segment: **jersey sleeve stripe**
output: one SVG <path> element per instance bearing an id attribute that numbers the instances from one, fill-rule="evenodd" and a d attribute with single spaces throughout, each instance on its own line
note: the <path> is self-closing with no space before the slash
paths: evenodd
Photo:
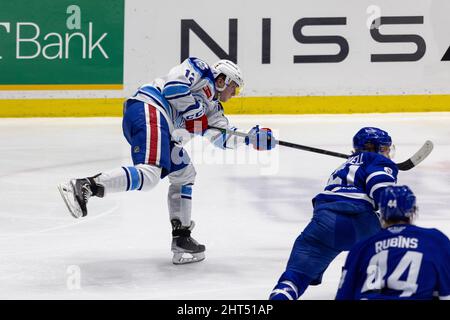
<path id="1" fill-rule="evenodd" d="M 167 100 L 168 99 L 172 98 L 174 96 L 181 95 L 185 95 L 190 93 L 190 89 L 188 86 L 184 85 L 175 85 L 173 86 L 165 86 L 163 92 L 163 93 Z"/>
<path id="2" fill-rule="evenodd" d="M 169 81 L 165 83 L 165 87 L 173 85 L 184 85 L 189 87 L 191 85 L 190 83 L 186 83 L 181 81 Z"/>
<path id="3" fill-rule="evenodd" d="M 390 186 L 395 185 L 395 182 L 383 182 L 381 183 L 375 184 L 370 190 L 369 196 L 372 198 L 373 198 L 373 193 L 378 189 L 382 187 L 386 187 Z"/>
<path id="4" fill-rule="evenodd" d="M 182 94 L 169 97 L 166 97 L 167 100 L 171 100 L 178 99 L 183 97 L 188 96 L 192 93 L 190 92 Z"/>
<path id="5" fill-rule="evenodd" d="M 374 201 L 367 196 L 366 194 L 357 192 L 351 193 L 353 192 L 335 192 L 327 190 L 324 191 L 319 194 L 341 196 L 354 199 L 363 200 L 367 201 L 368 202 L 373 206 L 374 205 Z"/>
<path id="6" fill-rule="evenodd" d="M 395 180 L 393 176 L 383 171 L 378 171 L 374 172 L 368 176 L 366 180 L 366 184 L 368 184 L 369 181 L 374 177 L 380 175 L 386 175 L 390 177 Z"/>
<path id="7" fill-rule="evenodd" d="M 275 295 L 276 294 L 282 294 L 288 298 L 288 300 L 294 300 L 292 296 L 287 292 L 285 290 L 279 289 L 275 289 L 271 292 L 271 296 Z"/>
<path id="8" fill-rule="evenodd" d="M 293 282 L 287 280 L 280 282 L 287 285 L 295 292 L 296 296 L 298 296 L 298 290 L 296 286 Z"/>

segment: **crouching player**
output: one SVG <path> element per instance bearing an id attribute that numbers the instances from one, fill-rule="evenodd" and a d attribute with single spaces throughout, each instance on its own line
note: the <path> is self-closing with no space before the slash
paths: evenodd
<path id="1" fill-rule="evenodd" d="M 398 300 L 405 299 L 417 300 L 438 298 L 450 300 L 450 240 L 439 230 L 419 227 L 412 224 L 417 213 L 416 198 L 411 190 L 406 186 L 395 186 L 384 189 L 381 194 L 379 205 L 383 230 L 370 238 L 358 244 L 349 252 L 342 273 L 340 285 L 336 297 L 339 300 L 380 299 Z"/>

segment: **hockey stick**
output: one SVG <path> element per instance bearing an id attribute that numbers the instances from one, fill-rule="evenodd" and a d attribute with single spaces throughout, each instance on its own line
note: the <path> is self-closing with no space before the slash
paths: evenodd
<path id="1" fill-rule="evenodd" d="M 424 160 L 430 154 L 433 149 L 433 144 L 431 141 L 427 140 L 421 148 L 411 157 L 405 161 L 397 164 L 398 169 L 402 171 L 406 171 L 411 169 L 416 166 Z M 351 155 L 344 154 L 322 149 L 292 143 L 280 140 L 276 140 L 278 144 L 284 146 L 311 152 L 342 158 L 348 159 Z M 212 126 L 208 126 L 209 129 L 213 129 L 221 131 L 221 132 L 245 138 L 249 134 L 244 133 L 223 128 L 216 127 Z"/>
<path id="2" fill-rule="evenodd" d="M 430 140 L 427 140 L 424 144 L 415 154 L 405 161 L 400 163 L 396 164 L 399 170 L 404 171 L 410 170 L 411 169 L 416 166 L 424 160 L 430 154 L 433 149 L 434 145 L 433 144 Z"/>

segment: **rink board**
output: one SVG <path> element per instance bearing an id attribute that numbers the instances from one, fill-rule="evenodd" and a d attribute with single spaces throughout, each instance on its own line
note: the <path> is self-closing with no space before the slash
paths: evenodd
<path id="1" fill-rule="evenodd" d="M 450 111 L 450 95 L 400 95 L 396 96 L 336 96 L 284 97 L 245 97 L 235 98 L 224 105 L 227 114 L 330 114 L 363 113 L 410 112 Z M 66 99 L 0 100 L 0 117 L 85 117 L 108 116 L 122 116 L 123 99 L 117 98 L 113 99 Z"/>
<path id="2" fill-rule="evenodd" d="M 117 116 L 121 114 L 123 100 L 134 93 L 139 86 L 165 74 L 188 56 L 195 56 L 210 64 L 224 58 L 236 61 L 242 70 L 245 84 L 242 96 L 226 105 L 227 114 L 282 114 L 450 111 L 450 32 L 447 27 L 450 2 L 446 0 L 380 0 L 375 4 L 370 0 L 319 0 L 315 2 L 287 0 L 281 6 L 273 2 L 229 0 L 229 6 L 219 11 L 202 10 L 210 5 L 206 0 L 182 3 L 163 2 L 156 6 L 151 2 L 137 1 L 78 1 L 76 6 L 65 0 L 51 10 L 41 11 L 28 7 L 7 6 L 0 13 L 0 69 L 4 71 L 0 76 L 0 117 L 65 116 Z"/>

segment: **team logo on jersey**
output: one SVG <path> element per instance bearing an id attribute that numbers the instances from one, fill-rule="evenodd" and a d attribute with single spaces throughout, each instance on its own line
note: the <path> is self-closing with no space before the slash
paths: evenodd
<path id="1" fill-rule="evenodd" d="M 135 153 L 139 153 L 140 151 L 140 147 L 139 146 L 135 146 L 133 149 L 134 154 Z"/>
<path id="2" fill-rule="evenodd" d="M 392 169 L 388 167 L 384 167 L 384 171 L 390 175 L 394 174 L 393 173 L 393 170 Z"/>
<path id="3" fill-rule="evenodd" d="M 392 233 L 399 233 L 403 231 L 406 227 L 402 226 L 401 227 L 397 226 L 391 226 L 393 227 L 389 227 L 388 230 L 389 231 Z"/>
<path id="4" fill-rule="evenodd" d="M 203 87 L 203 90 L 208 99 L 212 96 L 212 94 L 210 88 L 208 86 L 204 86 L 206 87 Z"/>
<path id="5" fill-rule="evenodd" d="M 207 64 L 205 62 L 199 59 L 195 59 L 194 61 L 198 68 L 202 70 L 208 69 L 206 68 L 208 67 Z"/>

